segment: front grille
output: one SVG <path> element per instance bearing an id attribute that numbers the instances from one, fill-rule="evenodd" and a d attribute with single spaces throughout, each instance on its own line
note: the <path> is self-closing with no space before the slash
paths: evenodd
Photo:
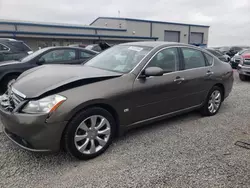
<path id="1" fill-rule="evenodd" d="M 244 61 L 244 65 L 250 65 L 250 59 L 245 59 Z"/>
<path id="2" fill-rule="evenodd" d="M 7 93 L 1 96 L 0 97 L 0 106 L 7 111 L 11 112 L 19 106 L 24 100 L 24 98 L 18 94 L 16 93 L 18 92 L 14 92 L 13 89 L 10 88 Z"/>
<path id="3" fill-rule="evenodd" d="M 12 91 L 14 90 L 11 90 L 9 94 L 9 100 L 10 102 L 13 106 L 15 108 L 22 102 L 24 101 L 24 98 L 23 98 L 17 94 Z"/>

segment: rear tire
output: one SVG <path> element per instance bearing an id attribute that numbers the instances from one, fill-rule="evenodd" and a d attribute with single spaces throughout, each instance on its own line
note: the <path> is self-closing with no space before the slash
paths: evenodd
<path id="1" fill-rule="evenodd" d="M 112 141 L 114 137 L 115 133 L 116 123 L 112 115 L 106 110 L 102 108 L 96 107 L 92 107 L 77 114 L 69 123 L 64 133 L 63 138 L 63 142 L 65 146 L 66 151 L 70 153 L 73 156 L 81 160 L 86 160 L 94 158 L 102 154 L 108 148 Z"/>
<path id="2" fill-rule="evenodd" d="M 241 81 L 246 81 L 246 76 L 241 74 L 239 74 L 239 77 Z"/>
<path id="3" fill-rule="evenodd" d="M 203 116 L 212 116 L 218 113 L 219 110 L 221 106 L 223 99 L 223 92 L 221 88 L 217 86 L 214 86 L 210 91 L 208 94 L 207 98 L 204 105 L 203 106 L 200 111 Z"/>

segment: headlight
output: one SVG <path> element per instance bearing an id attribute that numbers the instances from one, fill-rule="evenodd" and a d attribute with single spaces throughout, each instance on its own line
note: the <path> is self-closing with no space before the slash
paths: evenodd
<path id="1" fill-rule="evenodd" d="M 39 100 L 33 101 L 29 101 L 27 105 L 22 109 L 22 112 L 34 114 L 37 113 L 50 113 L 56 110 L 66 99 L 66 97 L 59 95 L 52 95 L 47 97 L 46 97 Z"/>

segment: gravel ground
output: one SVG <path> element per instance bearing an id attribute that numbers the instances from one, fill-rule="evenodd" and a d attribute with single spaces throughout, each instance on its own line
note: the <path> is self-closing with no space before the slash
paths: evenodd
<path id="1" fill-rule="evenodd" d="M 250 187 L 250 150 L 241 148 L 234 145 L 235 141 L 242 139 L 250 139 L 250 105 L 248 105 L 250 100 L 250 82 L 241 82 L 235 73 L 235 82 L 233 90 L 230 97 L 225 101 L 219 113 L 213 117 L 202 117 L 197 113 L 194 112 L 167 120 L 131 131 L 121 138 L 117 139 L 104 155 L 89 161 L 77 161 L 64 153 L 52 154 L 48 155 L 42 154 L 37 154 L 25 151 L 17 147 L 13 144 L 0 132 L 0 187 L 117 187 L 218 187 Z"/>

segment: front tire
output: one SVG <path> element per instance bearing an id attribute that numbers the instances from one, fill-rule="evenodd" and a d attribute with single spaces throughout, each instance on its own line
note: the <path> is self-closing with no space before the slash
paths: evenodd
<path id="1" fill-rule="evenodd" d="M 241 74 L 239 74 L 239 77 L 241 81 L 246 81 L 246 76 Z"/>
<path id="2" fill-rule="evenodd" d="M 19 75 L 8 75 L 10 76 L 6 76 L 3 80 L 1 84 L 2 85 L 1 92 L 4 93 L 6 92 L 10 84 L 16 80 L 18 76 Z"/>
<path id="3" fill-rule="evenodd" d="M 64 134 L 64 141 L 66 150 L 73 156 L 81 160 L 85 160 L 94 158 L 105 152 L 111 143 L 114 137 L 115 133 L 116 122 L 111 114 L 106 110 L 102 108 L 97 107 L 93 107 L 79 113 L 72 119 L 68 125 Z"/>
<path id="4" fill-rule="evenodd" d="M 205 103 L 201 109 L 201 114 L 205 116 L 212 116 L 218 113 L 219 110 L 221 106 L 223 99 L 223 93 L 221 88 L 217 86 L 214 86 L 210 91 L 208 94 L 207 98 L 205 102 Z"/>

